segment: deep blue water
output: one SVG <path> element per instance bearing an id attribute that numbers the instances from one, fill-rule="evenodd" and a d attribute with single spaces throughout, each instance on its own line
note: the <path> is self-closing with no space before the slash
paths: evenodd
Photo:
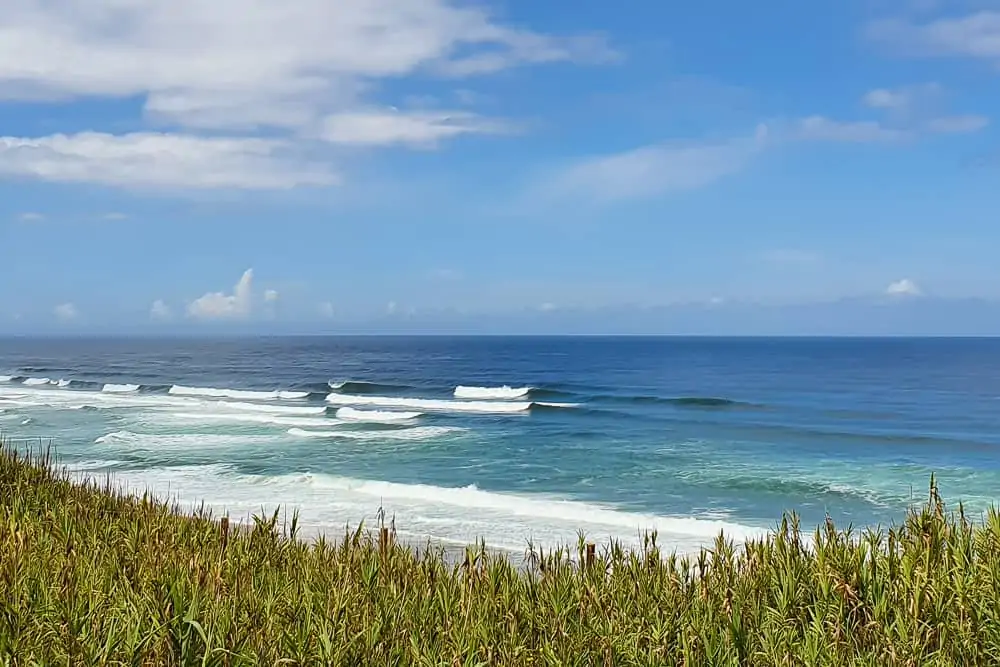
<path id="1" fill-rule="evenodd" d="M 241 516 L 277 505 L 299 508 L 309 529 L 336 533 L 385 507 L 403 535 L 463 543 L 481 536 L 496 546 L 521 550 L 529 539 L 546 544 L 575 541 L 576 532 L 631 541 L 646 527 L 683 550 L 711 539 L 721 528 L 736 538 L 773 525 L 785 510 L 798 511 L 807 526 L 831 517 L 858 526 L 898 521 L 910 504 L 923 501 L 931 473 L 937 474 L 945 499 L 982 511 L 1000 496 L 1000 340 L 968 339 L 376 338 L 366 337 L 215 340 L 1 340 L 0 348 L 0 427 L 11 436 L 51 438 L 65 464 L 97 476 L 110 469 L 121 482 Z M 532 390 L 509 400 L 455 398 L 458 385 L 489 388 L 507 386 Z M 301 392 L 277 396 L 188 390 L 184 388 Z M 421 414 L 395 422 L 399 411 Z"/>

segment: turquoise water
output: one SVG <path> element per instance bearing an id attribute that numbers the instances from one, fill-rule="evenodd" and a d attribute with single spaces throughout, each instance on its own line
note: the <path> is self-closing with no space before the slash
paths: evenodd
<path id="1" fill-rule="evenodd" d="M 924 498 L 931 473 L 937 473 L 945 498 L 981 512 L 1000 496 L 1000 340 L 461 338 L 273 338 L 232 340 L 0 340 L 0 429 L 13 437 L 52 439 L 62 461 L 82 475 L 106 475 L 134 490 L 148 489 L 186 505 L 202 502 L 237 519 L 278 506 L 299 509 L 306 531 L 337 534 L 384 508 L 404 537 L 464 544 L 482 536 L 491 546 L 522 552 L 529 539 L 538 544 L 574 543 L 580 530 L 598 542 L 612 537 L 634 544 L 642 530 L 656 528 L 662 541 L 685 551 L 710 541 L 721 530 L 738 539 L 772 526 L 786 509 L 799 512 L 808 526 L 827 516 L 857 526 L 890 523 Z"/>

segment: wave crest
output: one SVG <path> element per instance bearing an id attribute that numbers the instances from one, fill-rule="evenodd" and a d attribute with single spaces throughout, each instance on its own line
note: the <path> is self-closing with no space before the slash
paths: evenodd
<path id="1" fill-rule="evenodd" d="M 102 391 L 104 393 L 111 393 L 115 394 L 130 393 L 134 393 L 139 391 L 141 385 L 135 384 L 110 384 L 103 384 Z M 60 383 L 64 382 L 61 379 L 59 386 L 65 386 Z"/>
<path id="2" fill-rule="evenodd" d="M 466 386 L 461 385 L 456 387 L 453 393 L 456 398 L 466 399 L 487 400 L 512 400 L 527 397 L 532 390 L 532 387 L 511 387 L 507 385 L 499 387 L 488 387 Z"/>

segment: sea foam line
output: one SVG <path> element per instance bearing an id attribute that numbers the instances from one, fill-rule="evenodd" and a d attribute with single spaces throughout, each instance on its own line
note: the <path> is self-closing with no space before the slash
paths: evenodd
<path id="1" fill-rule="evenodd" d="M 181 396 L 251 400 L 294 400 L 303 399 L 309 397 L 309 392 L 277 390 L 273 391 L 242 390 L 206 387 L 194 387 L 178 385 L 172 385 L 167 391 L 171 394 Z"/>
<path id="2" fill-rule="evenodd" d="M 338 419 L 315 417 L 284 416 L 271 414 L 229 413 L 192 412 L 190 413 L 169 413 L 167 417 L 188 422 L 219 422 L 264 424 L 284 426 L 315 427 L 330 427 L 345 423 Z"/>
<path id="3" fill-rule="evenodd" d="M 204 503 L 215 512 L 249 522 L 251 514 L 269 513 L 279 506 L 288 517 L 297 508 L 304 537 L 324 533 L 335 539 L 343 535 L 345 526 L 373 520 L 379 507 L 393 517 L 400 530 L 421 540 L 428 538 L 460 544 L 472 544 L 481 537 L 491 547 L 522 554 L 528 541 L 545 548 L 576 545 L 580 530 L 591 540 L 602 544 L 612 537 L 626 548 L 640 547 L 643 531 L 657 530 L 663 548 L 689 554 L 711 544 L 720 532 L 737 542 L 766 535 L 766 529 L 706 518 L 638 513 L 590 502 L 550 496 L 494 492 L 471 485 L 448 487 L 302 473 L 269 476 L 242 474 L 224 464 L 131 470 L 117 474 L 113 478 L 121 489 L 139 496 L 147 490 L 162 499 L 176 502 L 190 511 Z M 86 470 L 75 469 L 78 475 L 103 481 L 106 473 L 91 462 Z"/>
<path id="4" fill-rule="evenodd" d="M 342 407 L 337 410 L 336 415 L 338 419 L 349 421 L 379 423 L 393 423 L 411 421 L 420 417 L 423 414 L 419 412 L 404 412 L 369 410 L 360 410 L 349 407 Z"/>
<path id="5" fill-rule="evenodd" d="M 303 438 L 326 439 L 346 439 L 362 441 L 382 441 L 386 440 L 399 441 L 418 441 L 432 439 L 463 432 L 463 429 L 457 427 L 435 426 L 426 426 L 408 428 L 397 430 L 358 431 L 336 430 L 307 430 L 299 428 L 292 428 L 287 431 L 289 435 Z"/>

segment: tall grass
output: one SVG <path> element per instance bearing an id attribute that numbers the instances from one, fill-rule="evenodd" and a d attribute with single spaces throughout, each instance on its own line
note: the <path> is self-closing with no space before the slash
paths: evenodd
<path id="1" fill-rule="evenodd" d="M 693 559 L 680 559 L 663 554 L 651 534 L 642 550 L 629 552 L 614 544 L 588 564 L 583 544 L 574 560 L 565 552 L 530 551 L 526 569 L 479 546 L 467 550 L 465 563 L 449 565 L 440 553 L 412 551 L 379 532 L 352 531 L 334 542 L 295 540 L 296 520 L 283 529 L 276 515 L 256 518 L 250 528 L 226 530 L 204 512 L 191 517 L 149 497 L 129 498 L 108 485 L 75 484 L 44 455 L 25 456 L 7 445 L 0 452 L 0 665 L 755 665 L 983 665 L 1000 663 L 1000 515 L 993 511 L 979 523 L 946 512 L 932 482 L 929 502 L 895 529 L 851 535 L 826 524 L 804 542 L 793 517 L 787 517 L 773 535 L 740 548 L 722 539 Z"/>

